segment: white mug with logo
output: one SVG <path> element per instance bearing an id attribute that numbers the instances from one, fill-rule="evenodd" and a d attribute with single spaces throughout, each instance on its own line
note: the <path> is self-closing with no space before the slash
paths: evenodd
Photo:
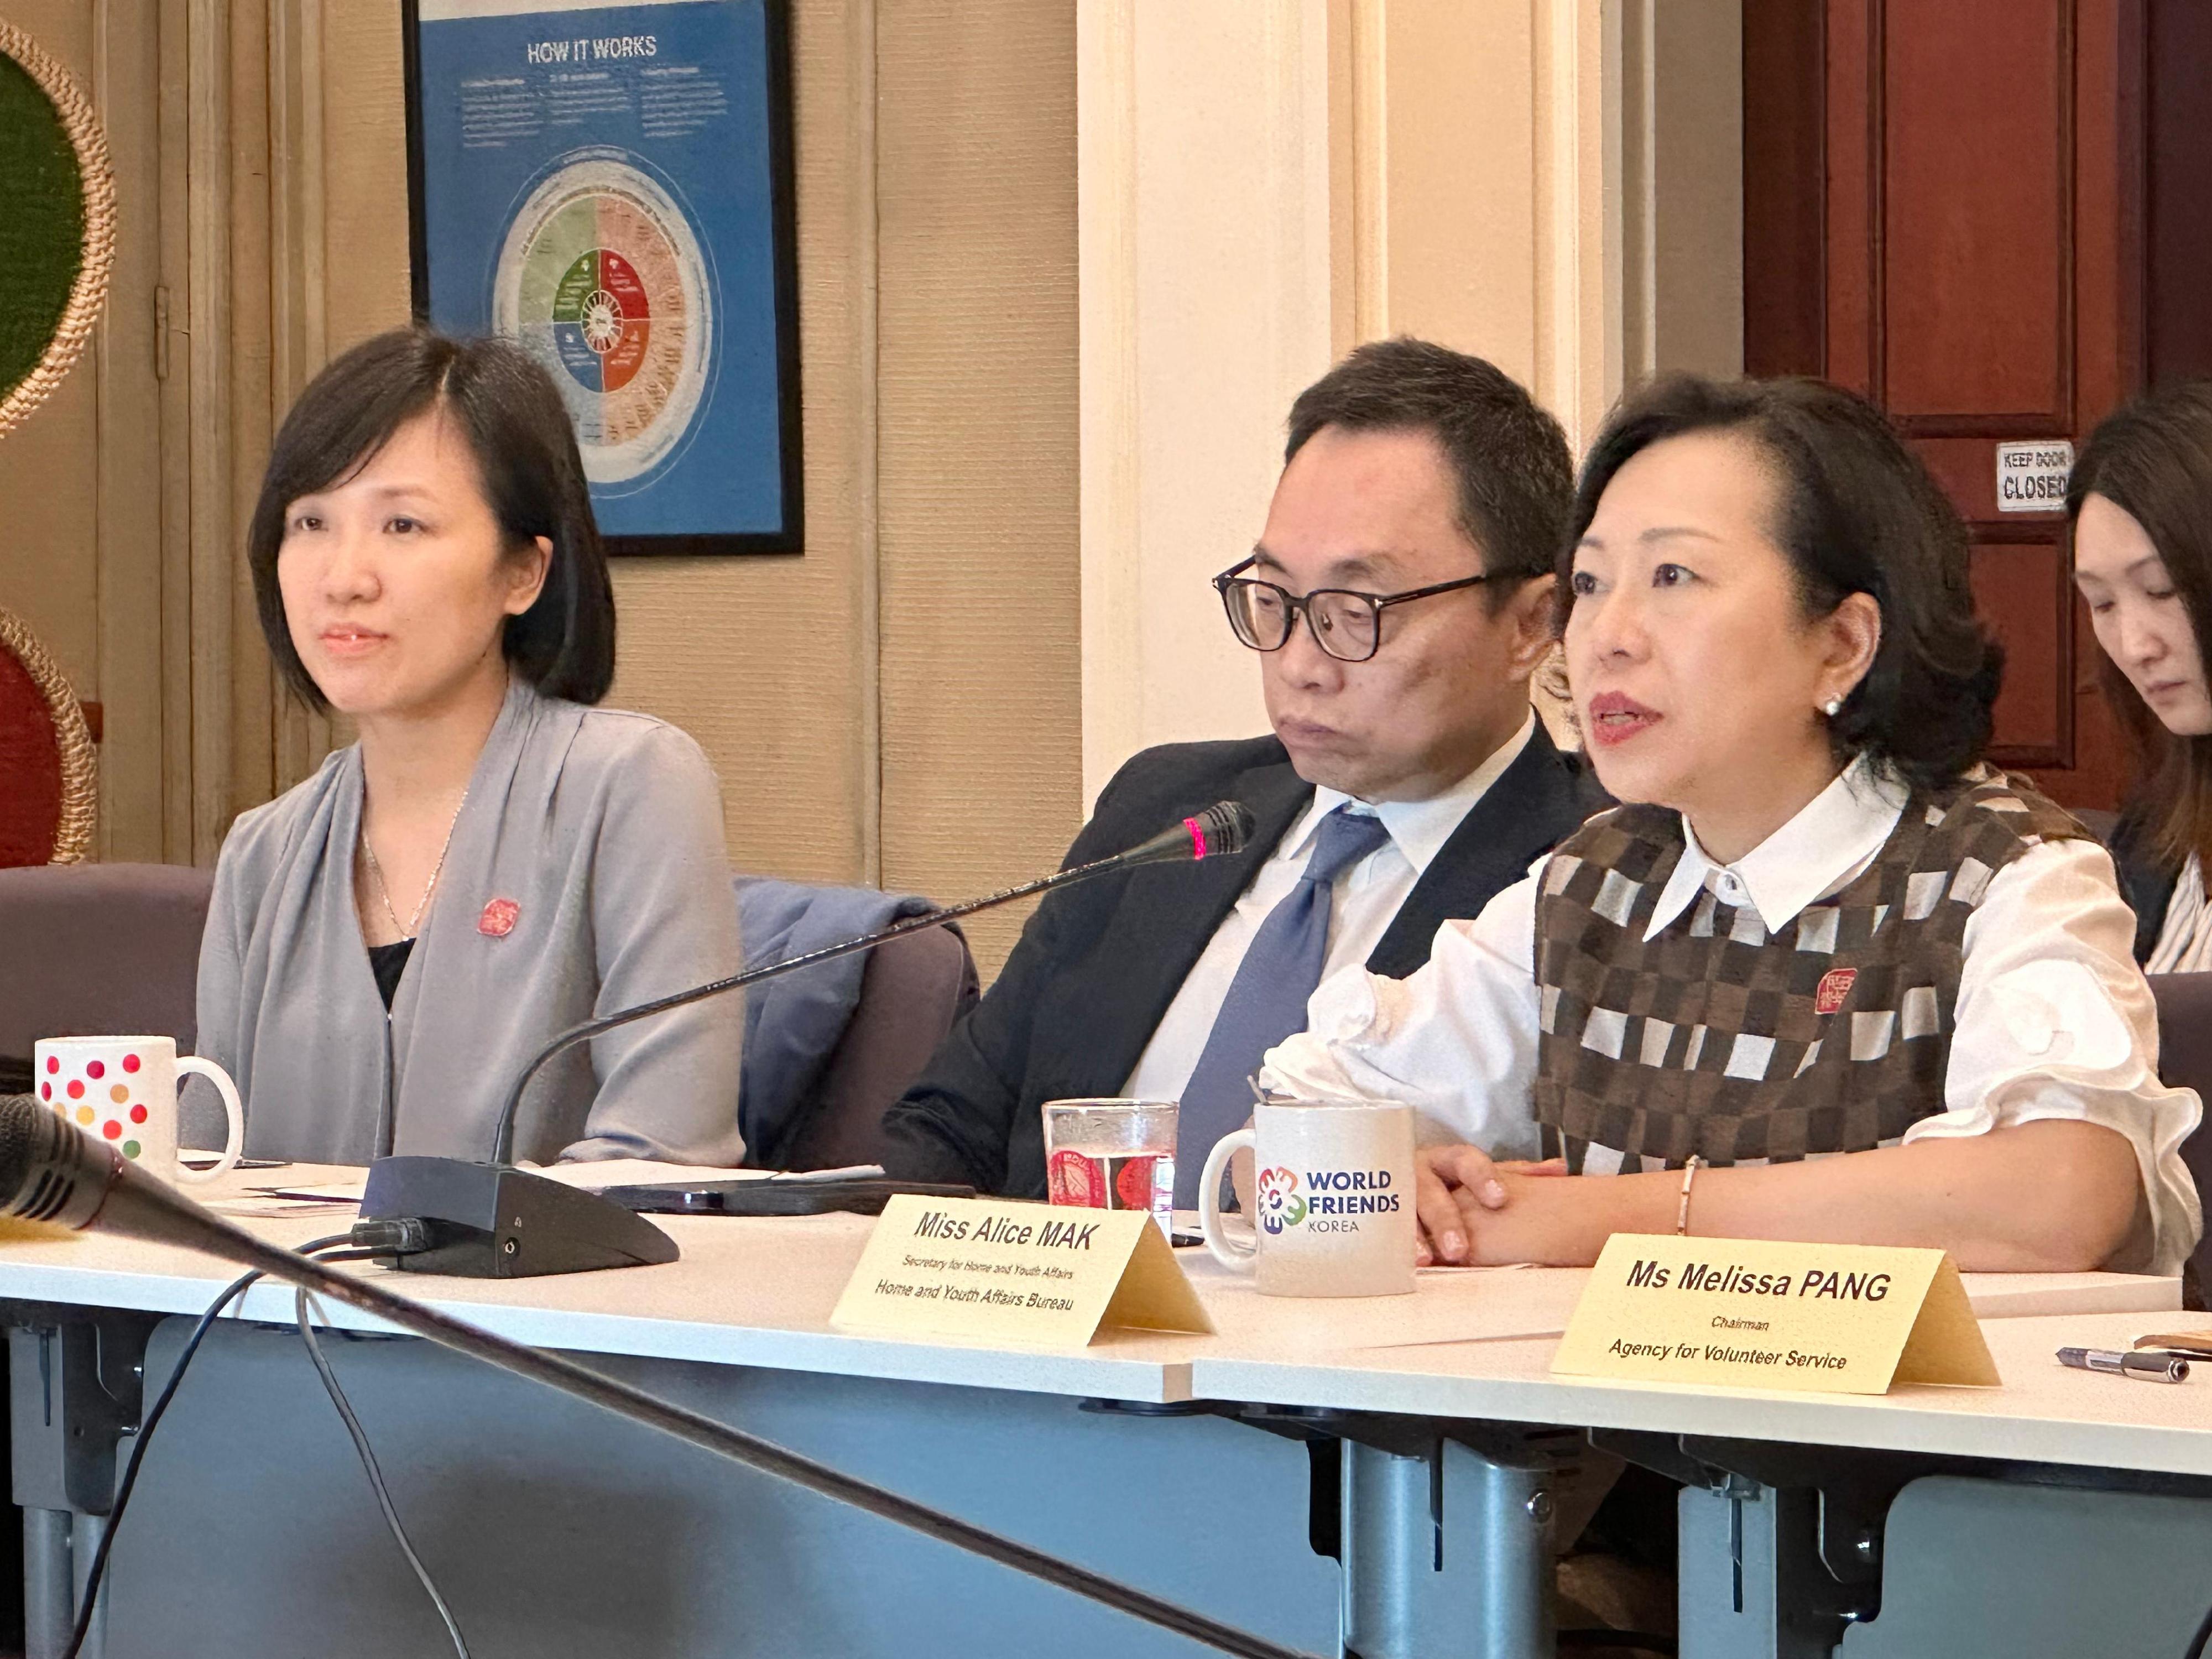
<path id="1" fill-rule="evenodd" d="M 1303 1297 L 1342 1297 L 1404 1294 L 1413 1291 L 1416 1240 L 1413 1111 L 1403 1103 L 1269 1100 L 1255 1107 L 1253 1127 L 1224 1136 L 1212 1149 L 1200 1185 L 1201 1229 L 1211 1254 L 1234 1271 L 1255 1273 L 1262 1294 Z M 1244 1247 L 1225 1232 L 1219 1207 L 1219 1185 L 1232 1154 L 1251 1149 L 1255 1166 L 1253 1244 Z"/>
<path id="2" fill-rule="evenodd" d="M 34 1043 L 33 1068 L 40 1097 L 70 1121 L 156 1176 L 170 1182 L 210 1181 L 236 1167 L 242 1148 L 244 1113 L 236 1085 L 220 1066 L 202 1058 L 177 1055 L 174 1040 L 167 1036 L 52 1037 Z M 225 1149 L 214 1167 L 194 1170 L 179 1161 L 178 1079 L 185 1073 L 205 1076 L 222 1097 L 228 1121 Z"/>

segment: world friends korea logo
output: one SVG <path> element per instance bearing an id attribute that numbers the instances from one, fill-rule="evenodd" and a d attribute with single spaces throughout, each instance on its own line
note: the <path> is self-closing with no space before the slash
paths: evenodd
<path id="1" fill-rule="evenodd" d="M 1279 1235 L 1303 1224 L 1309 1233 L 1359 1232 L 1362 1216 L 1399 1212 L 1402 1195 L 1395 1190 L 1392 1173 L 1382 1170 L 1309 1170 L 1303 1177 L 1292 1169 L 1278 1166 L 1261 1170 L 1256 1182 L 1256 1209 L 1260 1226 L 1269 1235 Z"/>
<path id="2" fill-rule="evenodd" d="M 1276 1166 L 1260 1172 L 1256 1185 L 1256 1207 L 1261 1225 L 1268 1234 L 1278 1234 L 1303 1222 L 1310 1207 L 1305 1198 L 1297 1194 L 1298 1176 L 1293 1170 Z"/>

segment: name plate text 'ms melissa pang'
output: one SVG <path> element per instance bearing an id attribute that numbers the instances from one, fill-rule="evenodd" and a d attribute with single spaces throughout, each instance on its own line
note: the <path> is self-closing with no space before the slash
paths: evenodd
<path id="1" fill-rule="evenodd" d="M 1942 1250 L 1621 1234 L 1612 1237 L 1594 1268 L 1553 1363 L 1555 1372 L 1715 1385 L 1879 1394 L 1897 1382 L 1996 1386 L 2000 1381 L 1954 1264 Z"/>

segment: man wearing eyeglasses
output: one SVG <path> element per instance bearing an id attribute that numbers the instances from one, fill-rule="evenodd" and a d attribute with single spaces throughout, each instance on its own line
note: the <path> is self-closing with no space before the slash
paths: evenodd
<path id="1" fill-rule="evenodd" d="M 1285 470 L 1253 553 L 1213 580 L 1231 629 L 1257 656 L 1273 736 L 1242 741 L 1166 745 L 1136 756 L 1109 783 L 1067 860 L 1103 857 L 1223 798 L 1242 799 L 1255 814 L 1256 835 L 1243 858 L 1139 869 L 1059 892 L 1040 906 L 998 980 L 885 1120 L 890 1173 L 1036 1198 L 1047 1192 L 1039 1105 L 1049 1099 L 1114 1097 L 1179 1101 L 1176 1204 L 1191 1206 L 1207 1151 L 1249 1115 L 1249 1077 L 1267 1047 L 1304 1027 L 1305 998 L 1327 973 L 1352 963 L 1397 977 L 1419 969 L 1443 921 L 1470 916 L 1603 801 L 1577 759 L 1558 751 L 1532 714 L 1528 683 L 1551 646 L 1552 573 L 1571 504 L 1572 462 L 1563 432 L 1522 387 L 1486 362 L 1413 339 L 1363 345 L 1297 398 L 1290 417 Z"/>

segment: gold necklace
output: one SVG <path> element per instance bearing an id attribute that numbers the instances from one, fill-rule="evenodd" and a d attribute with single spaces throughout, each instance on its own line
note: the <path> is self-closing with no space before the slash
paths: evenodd
<path id="1" fill-rule="evenodd" d="M 465 787 L 449 825 L 428 882 L 405 927 L 402 930 L 374 851 L 368 838 L 364 820 L 360 842 L 370 872 L 375 881 L 380 898 L 394 930 L 401 933 L 403 940 L 415 938 L 422 915 L 437 885 L 459 817 L 468 798 Z"/>

